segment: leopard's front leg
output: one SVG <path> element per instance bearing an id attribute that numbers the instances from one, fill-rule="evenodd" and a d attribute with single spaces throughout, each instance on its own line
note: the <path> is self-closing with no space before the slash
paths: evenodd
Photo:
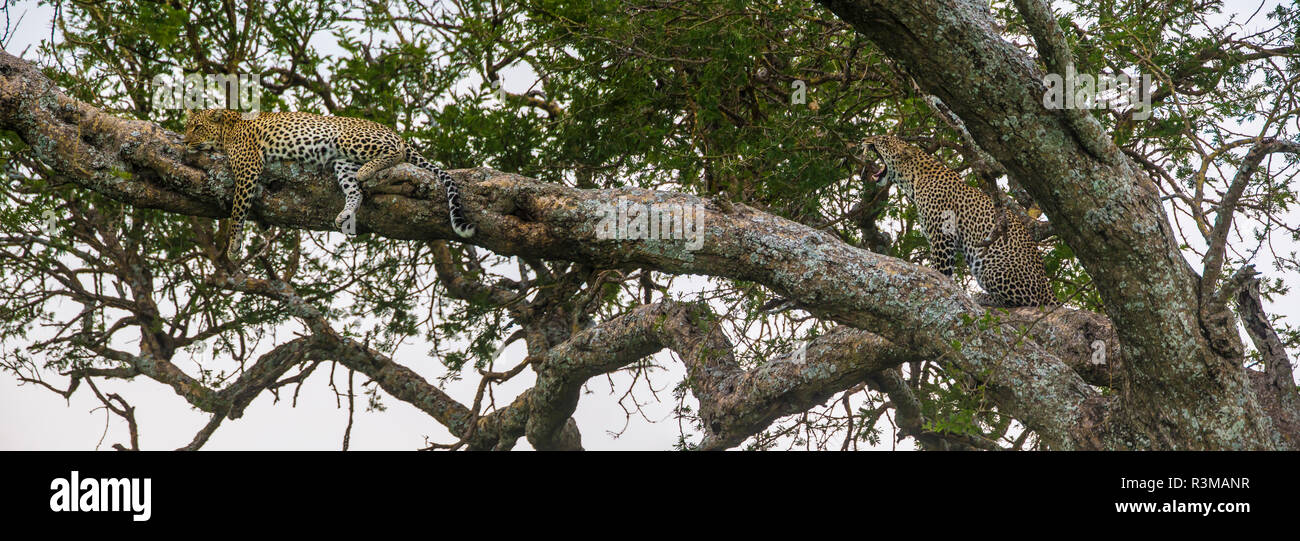
<path id="1" fill-rule="evenodd" d="M 252 195 L 263 169 L 263 155 L 254 145 L 236 145 L 228 151 L 228 159 L 235 176 L 235 187 L 232 208 L 230 233 L 225 252 L 229 260 L 233 262 L 238 260 L 245 220 L 251 205 Z"/>

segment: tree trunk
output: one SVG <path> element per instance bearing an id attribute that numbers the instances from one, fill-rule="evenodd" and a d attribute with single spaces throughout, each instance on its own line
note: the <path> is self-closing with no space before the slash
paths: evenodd
<path id="1" fill-rule="evenodd" d="M 1201 314 L 1212 293 L 1201 291 L 1199 276 L 1182 256 L 1152 182 L 1127 159 L 1086 112 L 1047 109 L 1042 103 L 1046 88 L 1034 61 L 994 33 L 987 4 L 956 0 L 922 0 L 909 2 L 822 0 L 823 4 L 903 66 L 923 90 L 941 98 L 963 121 L 977 142 L 1022 185 L 1050 218 L 1054 231 L 1071 247 L 1096 284 L 1126 355 L 1122 403 L 1108 424 L 1129 426 L 1105 446 L 1144 449 L 1257 449 L 1282 447 L 1282 441 L 1252 392 L 1243 367 L 1242 348 L 1232 321 L 1206 321 Z M 1056 19 L 1042 16 L 1035 0 L 1018 2 L 1047 62 L 1069 51 L 1051 38 Z"/>

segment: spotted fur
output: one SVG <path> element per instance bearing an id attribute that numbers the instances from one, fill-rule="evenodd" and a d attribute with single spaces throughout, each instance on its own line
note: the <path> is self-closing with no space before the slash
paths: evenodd
<path id="1" fill-rule="evenodd" d="M 987 246 L 974 246 L 985 241 L 995 229 L 998 212 L 992 200 L 982 191 L 965 183 L 958 175 L 932 156 L 894 136 L 882 135 L 869 137 L 863 143 L 864 149 L 877 153 L 885 167 L 873 178 L 879 186 L 886 187 L 891 183 L 897 184 L 918 209 L 922 231 L 928 240 L 939 271 L 948 276 L 952 276 L 956 252 L 962 253 L 975 279 L 988 294 L 978 299 L 981 304 L 1005 307 L 1059 305 L 1047 280 L 1042 255 L 1021 222 L 1011 217 L 1006 218 L 1006 230 Z"/>
<path id="2" fill-rule="evenodd" d="M 334 172 L 345 197 L 345 206 L 335 219 L 335 225 L 348 234 L 355 233 L 355 215 L 362 199 L 360 185 L 382 170 L 406 162 L 435 174 L 445 189 L 450 213 L 450 225 L 459 236 L 468 237 L 475 233 L 475 227 L 463 216 L 458 187 L 449 175 L 420 156 L 391 128 L 365 119 L 325 116 L 302 112 L 263 112 L 250 119 L 235 111 L 220 109 L 190 111 L 185 137 L 186 147 L 192 150 L 211 145 L 225 152 L 236 181 L 227 254 L 232 261 L 236 260 L 252 195 L 266 160 L 293 160 Z"/>

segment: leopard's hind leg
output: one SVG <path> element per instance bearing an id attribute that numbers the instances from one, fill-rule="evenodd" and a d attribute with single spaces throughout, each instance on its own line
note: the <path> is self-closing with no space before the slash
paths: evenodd
<path id="1" fill-rule="evenodd" d="M 356 231 L 355 215 L 362 199 L 358 172 L 363 166 L 346 160 L 337 160 L 334 164 L 335 173 L 340 187 L 345 196 L 345 202 L 343 210 L 336 217 L 335 224 L 338 229 L 348 235 L 354 235 Z"/>
<path id="2" fill-rule="evenodd" d="M 472 236 L 476 233 L 476 226 L 465 217 L 460 196 L 459 188 L 452 177 L 441 169 L 435 166 L 412 149 L 407 149 L 406 161 L 437 176 L 445 190 L 449 211 L 449 220 L 454 232 L 465 239 Z"/>

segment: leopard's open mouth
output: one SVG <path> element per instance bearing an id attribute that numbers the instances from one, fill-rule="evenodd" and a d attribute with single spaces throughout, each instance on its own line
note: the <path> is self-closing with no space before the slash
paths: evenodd
<path id="1" fill-rule="evenodd" d="M 888 165 L 882 162 L 880 170 L 870 177 L 874 184 L 880 184 L 888 171 Z M 879 154 L 874 143 L 867 143 L 865 149 L 879 156 Z M 859 176 L 864 179 L 866 178 L 866 167 L 865 163 L 863 169 Z M 866 161 L 866 156 L 864 156 L 864 161 Z"/>
<path id="2" fill-rule="evenodd" d="M 882 164 L 881 169 L 877 173 L 872 176 L 872 181 L 879 184 L 885 176 L 888 171 L 888 166 L 883 164 Z"/>

